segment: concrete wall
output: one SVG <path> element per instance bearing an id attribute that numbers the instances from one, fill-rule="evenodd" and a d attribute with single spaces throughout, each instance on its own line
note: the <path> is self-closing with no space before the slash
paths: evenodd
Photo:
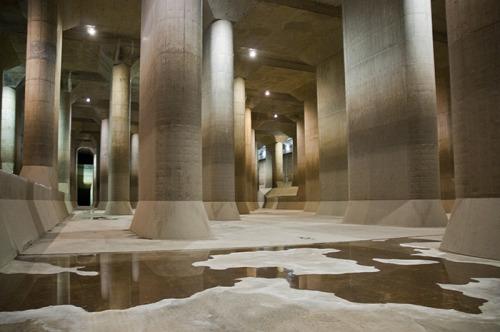
<path id="1" fill-rule="evenodd" d="M 37 240 L 58 223 L 67 217 L 68 213 L 64 200 L 64 194 L 39 184 L 9 173 L 4 171 L 0 171 L 0 214 L 0 267 L 11 260 Z"/>

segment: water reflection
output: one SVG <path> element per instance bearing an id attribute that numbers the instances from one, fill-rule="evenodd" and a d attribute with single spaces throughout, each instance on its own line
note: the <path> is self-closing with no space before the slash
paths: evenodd
<path id="1" fill-rule="evenodd" d="M 395 239 L 382 242 L 372 241 L 326 244 L 313 246 L 260 248 L 242 250 L 184 251 L 129 253 L 104 253 L 96 255 L 62 256 L 24 256 L 18 259 L 34 262 L 43 262 L 65 267 L 86 266 L 82 270 L 99 272 L 98 276 L 83 276 L 67 272 L 52 275 L 0 274 L 0 311 L 24 310 L 59 304 L 71 304 L 89 311 L 100 311 L 110 309 L 123 309 L 139 305 L 157 302 L 166 298 L 186 298 L 203 290 L 219 286 L 233 286 L 240 278 L 249 277 L 286 279 L 292 288 L 330 292 L 349 301 L 361 303 L 405 303 L 437 308 L 452 309 L 469 313 L 480 313 L 480 307 L 486 300 L 466 296 L 459 292 L 440 288 L 437 284 L 464 284 L 472 282 L 471 278 L 500 278 L 500 268 L 486 265 L 452 262 L 436 258 L 429 258 L 439 263 L 428 265 L 397 265 L 378 262 L 372 259 L 422 259 L 411 255 L 415 249 L 399 246 L 402 242 L 417 242 L 413 239 Z M 260 268 L 242 267 L 216 271 L 206 267 L 194 267 L 193 263 L 207 260 L 212 255 L 222 255 L 234 252 L 266 250 L 284 250 L 292 248 L 333 248 L 341 251 L 327 254 L 329 258 L 354 259 L 359 265 L 373 266 L 381 271 L 376 273 L 349 273 L 337 275 L 319 274 L 298 276 L 285 266 Z"/>

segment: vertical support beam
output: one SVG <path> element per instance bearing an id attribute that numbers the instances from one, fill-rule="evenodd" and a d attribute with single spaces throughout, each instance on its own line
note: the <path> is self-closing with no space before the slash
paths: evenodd
<path id="1" fill-rule="evenodd" d="M 294 141 L 294 154 L 296 150 L 297 156 L 297 185 L 299 188 L 297 194 L 297 198 L 298 202 L 303 202 L 305 205 L 306 199 L 306 164 L 305 141 L 305 133 L 304 120 L 300 118 L 296 123 L 297 128 L 296 141 Z M 294 175 L 294 183 L 295 181 L 295 173 Z"/>
<path id="2" fill-rule="evenodd" d="M 283 185 L 283 143 L 281 142 L 276 142 L 275 144 L 272 168 L 273 180 L 273 187 L 275 188 L 284 186 Z"/>
<path id="3" fill-rule="evenodd" d="M 246 126 L 245 103 L 245 82 L 243 78 L 234 78 L 234 128 L 235 174 L 235 199 L 238 210 L 240 214 L 248 214 L 250 211 L 247 203 L 249 199 L 247 194 L 248 190 L 247 185 L 247 172 L 251 171 L 247 169 L 246 156 Z"/>
<path id="4" fill-rule="evenodd" d="M 318 122 L 317 99 L 314 97 L 304 101 L 304 130 L 305 136 L 306 166 L 306 204 L 303 211 L 310 212 L 316 212 L 319 205 L 320 197 L 319 166 L 319 160 L 320 156 L 319 151 L 318 128 Z"/>
<path id="5" fill-rule="evenodd" d="M 246 203 L 250 212 L 258 208 L 256 205 L 257 186 L 256 182 L 257 162 L 255 140 L 255 133 L 252 127 L 252 112 L 250 108 L 245 108 L 244 119 L 244 131 L 245 153 L 245 175 L 246 197 Z"/>
<path id="6" fill-rule="evenodd" d="M 132 207 L 136 208 L 138 200 L 138 190 L 139 156 L 139 134 L 135 133 L 136 134 L 132 134 L 131 141 L 131 158 L 130 163 L 131 167 L 130 172 L 130 199 Z"/>
<path id="7" fill-rule="evenodd" d="M 129 105 L 130 101 L 129 95 L 130 87 L 130 67 L 124 63 L 113 66 L 112 82 L 110 106 L 109 119 L 109 133 L 108 146 L 109 150 L 108 169 L 108 201 L 105 212 L 106 214 L 115 215 L 128 215 L 133 214 L 130 202 L 130 109 Z"/>
<path id="8" fill-rule="evenodd" d="M 345 92 L 344 61 L 343 51 L 318 64 L 317 69 L 318 126 L 319 150 L 320 159 L 319 164 L 320 192 L 320 203 L 317 211 L 317 215 L 343 216 L 349 199 L 348 194 L 348 167 L 347 144 L 347 126 Z"/>
<path id="9" fill-rule="evenodd" d="M 500 121 L 499 114 L 500 96 L 498 88 L 498 79 L 500 75 L 500 51 L 498 47 L 498 28 L 500 21 L 500 6 L 498 1 L 492 0 L 468 1 L 446 1 L 446 5 L 450 66 L 455 172 L 455 186 L 457 198 L 440 249 L 462 254 L 500 260 L 500 248 L 497 243 L 500 236 L 500 136 Z"/>
<path id="10" fill-rule="evenodd" d="M 203 200 L 208 217 L 212 220 L 240 220 L 238 209 L 235 202 L 235 171 L 234 148 L 234 99 L 233 38 L 232 23 L 226 20 L 217 20 L 206 31 L 203 50 L 202 122 L 203 144 Z"/>
<path id="11" fill-rule="evenodd" d="M 447 218 L 440 200 L 435 80 L 434 76 L 433 43 L 430 1 L 372 1 L 354 0 L 343 3 L 343 15 L 346 93 L 349 135 L 348 153 L 349 165 L 349 202 L 344 219 L 346 223 L 410 226 L 446 226 Z"/>
<path id="12" fill-rule="evenodd" d="M 1 162 L 1 169 L 12 174 L 14 172 L 15 156 L 15 139 L 16 117 L 16 89 L 6 86 L 2 89 L 3 91 L 1 98 L 1 115 L 0 119 L 1 125 L 0 135 L 1 139 L 0 148 L 1 154 L 0 158 Z"/>
<path id="13" fill-rule="evenodd" d="M 27 44 L 25 112 L 23 167 L 21 171 L 21 176 L 55 189 L 58 187 L 58 182 L 55 162 L 57 158 L 56 148 L 57 142 L 56 108 L 54 103 L 56 98 L 56 76 L 58 57 L 58 9 L 56 0 L 29 0 L 28 5 L 28 25 Z"/>
<path id="14" fill-rule="evenodd" d="M 274 169 L 275 148 L 275 143 L 266 145 L 266 159 L 265 163 L 266 171 L 266 183 L 265 187 L 268 188 L 273 188 L 274 182 L 275 184 L 274 177 L 274 172 L 273 167 Z"/>
<path id="15" fill-rule="evenodd" d="M 202 58 L 202 3 L 198 0 L 180 1 L 142 0 L 141 34 L 140 116 L 139 187 L 139 202 L 130 229 L 142 237 L 161 239 L 195 239 L 206 238 L 212 235 L 208 225 L 208 218 L 202 200 L 201 72 Z"/>
<path id="16" fill-rule="evenodd" d="M 62 91 L 60 97 L 60 110 L 59 123 L 58 146 L 58 168 L 59 190 L 65 193 L 68 196 L 65 198 L 69 198 L 70 188 L 69 189 L 70 181 L 70 170 L 71 136 L 71 100 L 69 92 Z"/>
<path id="17" fill-rule="evenodd" d="M 101 124 L 100 138 L 99 161 L 99 195 L 100 199 L 97 209 L 101 210 L 105 210 L 108 202 L 108 175 L 109 153 L 109 119 L 102 119 Z"/>
<path id="18" fill-rule="evenodd" d="M 77 150 L 75 136 L 72 130 L 71 139 L 70 164 L 70 194 L 73 208 L 76 208 L 78 206 L 77 199 L 78 182 L 77 175 Z"/>

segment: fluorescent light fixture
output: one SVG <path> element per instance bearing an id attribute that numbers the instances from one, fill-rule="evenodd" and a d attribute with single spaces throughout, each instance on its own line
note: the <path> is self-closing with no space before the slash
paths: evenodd
<path id="1" fill-rule="evenodd" d="M 88 104 L 91 100 L 91 99 L 87 97 L 85 100 Z"/>
<path id="2" fill-rule="evenodd" d="M 278 115 L 276 114 L 274 114 L 274 118 L 278 118 Z"/>
<path id="3" fill-rule="evenodd" d="M 266 90 L 265 93 L 266 96 L 269 96 L 270 95 L 270 91 L 268 90 Z"/>
<path id="4" fill-rule="evenodd" d="M 249 56 L 253 58 L 256 57 L 256 50 L 252 49 L 250 49 L 249 54 Z"/>

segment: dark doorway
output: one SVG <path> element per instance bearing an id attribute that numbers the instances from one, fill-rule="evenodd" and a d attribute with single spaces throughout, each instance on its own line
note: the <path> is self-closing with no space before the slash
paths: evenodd
<path id="1" fill-rule="evenodd" d="M 82 149 L 78 151 L 77 159 L 78 163 L 77 175 L 78 179 L 77 196 L 77 202 L 79 206 L 92 206 L 93 202 L 94 160 L 94 156 L 92 152 L 87 150 Z"/>

